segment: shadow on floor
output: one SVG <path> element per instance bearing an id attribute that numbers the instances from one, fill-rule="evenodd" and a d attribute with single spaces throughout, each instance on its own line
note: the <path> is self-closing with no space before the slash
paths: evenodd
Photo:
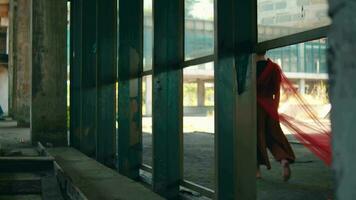
<path id="1" fill-rule="evenodd" d="M 257 181 L 257 190 L 258 200 L 301 200 L 326 200 L 332 193 L 332 171 L 321 161 L 312 154 L 302 145 L 293 142 L 292 146 L 295 152 L 297 158 L 296 163 L 292 165 L 292 177 L 290 181 L 285 184 L 282 180 L 282 170 L 279 163 L 273 160 L 272 156 L 270 156 L 272 167 L 271 171 L 261 167 L 263 179 Z M 209 188 L 214 188 L 214 135 L 206 133 L 184 133 L 184 178 L 188 180 Z M 152 134 L 143 134 L 143 163 L 152 166 Z M 290 141 L 295 141 L 291 136 Z"/>

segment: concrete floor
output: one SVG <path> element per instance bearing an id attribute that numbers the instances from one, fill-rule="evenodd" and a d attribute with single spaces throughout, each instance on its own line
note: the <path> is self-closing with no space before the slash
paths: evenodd
<path id="1" fill-rule="evenodd" d="M 332 179 L 332 174 L 331 170 L 305 148 L 299 144 L 292 144 L 297 157 L 296 163 L 292 165 L 293 174 L 291 180 L 287 183 L 283 182 L 281 176 L 281 169 L 278 163 L 272 160 L 272 170 L 269 171 L 262 167 L 263 179 L 257 181 L 258 200 L 277 200 L 281 199 L 300 200 L 324 200 L 331 196 L 333 188 Z M 184 178 L 188 180 L 209 188 L 214 188 L 214 135 L 206 133 L 185 133 L 184 138 Z M 23 148 L 30 147 L 30 133 L 29 129 L 23 128 L 0 128 L 0 141 L 1 149 Z M 145 164 L 152 165 L 152 139 L 151 134 L 143 134 L 143 160 Z M 36 196 L 30 197 L 18 196 L 18 199 L 36 199 Z M 0 200 L 6 198 L 5 196 L 0 196 Z"/>
<path id="2" fill-rule="evenodd" d="M 257 181 L 257 188 L 258 200 L 301 200 L 326 200 L 332 193 L 332 174 L 331 169 L 325 166 L 323 162 L 310 153 L 303 145 L 293 143 L 292 145 L 297 157 L 296 163 L 292 165 L 292 178 L 288 183 L 284 183 L 281 176 L 282 172 L 279 163 L 275 162 L 270 155 L 272 167 L 270 171 L 262 168 L 263 179 Z M 205 133 L 186 133 L 184 136 L 184 178 L 188 180 L 209 188 L 214 188 L 214 135 Z M 145 164 L 152 165 L 152 139 L 151 134 L 144 134 L 143 139 L 144 146 L 143 151 L 143 160 Z M 294 141 L 292 137 L 290 140 Z"/>
<path id="3" fill-rule="evenodd" d="M 30 129 L 28 128 L 7 127 L 4 127 L 7 125 L 1 126 L 0 124 L 0 149 L 5 149 L 24 148 L 31 147 L 30 133 Z"/>
<path id="4" fill-rule="evenodd" d="M 30 133 L 30 128 L 20 128 L 16 127 L 16 122 L 10 121 L 0 121 L 0 157 L 35 157 L 40 156 L 36 149 L 32 147 Z M 23 185 L 17 189 L 21 190 L 21 187 L 29 188 L 26 185 L 28 181 L 31 181 L 40 179 L 44 176 L 43 172 L 39 173 L 35 172 L 25 172 L 27 173 L 15 172 L 8 173 L 0 171 L 0 184 L 4 184 L 3 181 L 8 182 L 18 182 L 18 184 Z M 43 195 L 44 194 L 30 194 L 21 193 L 17 194 L 0 194 L 0 200 L 41 200 Z M 52 185 L 47 184 L 42 188 L 50 188 Z M 24 181 L 23 184 L 19 182 Z"/>

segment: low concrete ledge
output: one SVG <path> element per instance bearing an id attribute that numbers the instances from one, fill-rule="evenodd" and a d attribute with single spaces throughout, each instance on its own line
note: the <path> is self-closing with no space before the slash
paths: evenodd
<path id="1" fill-rule="evenodd" d="M 70 199 L 109 200 L 137 200 L 141 199 L 150 200 L 157 200 L 164 199 L 141 184 L 121 175 L 117 172 L 103 165 L 72 148 L 52 148 L 47 150 L 50 155 L 54 157 L 57 164 L 57 176 L 60 185 Z"/>

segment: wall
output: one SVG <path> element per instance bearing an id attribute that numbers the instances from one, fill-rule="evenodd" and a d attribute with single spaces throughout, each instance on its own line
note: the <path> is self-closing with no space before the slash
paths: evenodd
<path id="1" fill-rule="evenodd" d="M 355 157 L 356 153 L 356 106 L 353 105 L 356 103 L 356 86 L 355 82 L 356 72 L 356 61 L 355 57 L 356 47 L 356 12 L 356 1 L 351 1 L 329 0 L 330 8 L 329 12 L 333 19 L 333 23 L 329 35 L 330 48 L 328 55 L 330 82 L 330 97 L 333 108 L 331 113 L 333 137 L 333 151 L 334 161 L 333 166 L 335 170 L 336 190 L 336 199 L 341 200 L 346 200 L 355 199 L 356 193 L 356 161 Z"/>

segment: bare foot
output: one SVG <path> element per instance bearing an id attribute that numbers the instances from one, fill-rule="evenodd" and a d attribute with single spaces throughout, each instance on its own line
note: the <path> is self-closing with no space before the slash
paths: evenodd
<path id="1" fill-rule="evenodd" d="M 262 177 L 259 167 L 256 172 L 256 177 L 257 179 L 261 179 Z"/>
<path id="2" fill-rule="evenodd" d="M 281 162 L 283 170 L 283 180 L 286 182 L 290 179 L 291 175 L 291 171 L 288 160 L 282 160 Z"/>

